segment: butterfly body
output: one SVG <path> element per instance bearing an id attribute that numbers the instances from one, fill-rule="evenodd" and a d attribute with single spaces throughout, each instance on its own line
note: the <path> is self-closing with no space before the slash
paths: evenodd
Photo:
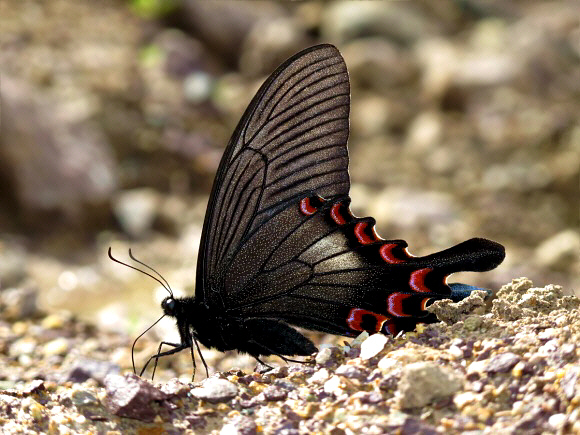
<path id="1" fill-rule="evenodd" d="M 346 66 L 338 50 L 330 45 L 319 45 L 302 51 L 285 62 L 266 80 L 242 117 L 225 151 L 217 173 L 207 209 L 199 252 L 195 297 L 165 299 L 162 304 L 165 314 L 176 319 L 182 343 L 169 343 L 174 349 L 154 355 L 154 359 L 188 348 L 198 341 L 208 347 L 224 351 L 234 349 L 258 357 L 262 355 L 309 355 L 317 350 L 314 344 L 293 326 L 351 337 L 363 331 L 397 334 L 400 330 L 412 330 L 418 322 L 437 321 L 424 309 L 433 301 L 446 298 L 461 300 L 475 287 L 446 284 L 447 276 L 457 271 L 487 271 L 499 265 L 505 256 L 503 246 L 485 239 L 472 239 L 440 252 L 421 257 L 410 256 L 404 240 L 384 240 L 376 234 L 374 218 L 357 218 L 350 211 L 347 139 L 349 127 L 350 88 Z"/>

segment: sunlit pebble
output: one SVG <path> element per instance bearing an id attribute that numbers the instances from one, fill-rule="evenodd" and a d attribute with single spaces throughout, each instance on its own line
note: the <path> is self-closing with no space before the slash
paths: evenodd
<path id="1" fill-rule="evenodd" d="M 389 371 L 397 367 L 400 363 L 397 359 L 386 356 L 380 360 L 378 364 L 378 368 L 384 371 Z"/>
<path id="2" fill-rule="evenodd" d="M 12 325 L 12 332 L 16 335 L 21 335 L 25 334 L 28 330 L 29 325 L 26 322 L 18 321 Z"/>
<path id="3" fill-rule="evenodd" d="M 382 334 L 373 334 L 361 344 L 361 352 L 360 356 L 362 360 L 367 360 L 375 356 L 383 350 L 388 340 L 386 336 Z"/>
<path id="4" fill-rule="evenodd" d="M 331 393 L 336 395 L 340 395 L 343 391 L 340 387 L 341 381 L 340 377 L 335 375 L 336 376 L 333 376 L 328 380 L 324 383 L 324 391 L 327 393 Z"/>
<path id="5" fill-rule="evenodd" d="M 459 347 L 455 345 L 451 345 L 448 350 L 449 353 L 456 359 L 464 358 L 463 357 L 463 352 Z"/>
<path id="6" fill-rule="evenodd" d="M 10 346 L 9 351 L 9 356 L 17 356 L 28 355 L 33 354 L 35 350 L 37 345 L 36 341 L 34 339 L 26 337 L 16 341 Z"/>
<path id="7" fill-rule="evenodd" d="M 18 356 L 18 362 L 20 366 L 25 367 L 30 367 L 32 364 L 32 359 L 30 355 L 23 354 Z"/>
<path id="8" fill-rule="evenodd" d="M 557 414 L 555 414 L 549 417 L 548 422 L 549 425 L 554 429 L 559 429 L 563 428 L 567 418 L 565 414 L 561 413 Z"/>
<path id="9" fill-rule="evenodd" d="M 43 328 L 48 329 L 60 329 L 62 328 L 64 324 L 64 320 L 62 316 L 57 314 L 52 314 L 47 316 L 42 320 L 41 324 Z"/>
<path id="10" fill-rule="evenodd" d="M 455 396 L 453 400 L 454 404 L 461 410 L 466 406 L 475 402 L 478 400 L 478 396 L 472 392 L 467 391 L 467 392 L 460 393 Z"/>
<path id="11" fill-rule="evenodd" d="M 49 342 L 44 345 L 44 353 L 46 356 L 59 355 L 63 355 L 68 351 L 69 347 L 69 343 L 67 339 L 60 337 L 62 338 L 57 338 Z"/>
<path id="12" fill-rule="evenodd" d="M 522 401 L 517 401 L 513 403 L 512 408 L 512 413 L 516 415 L 522 414 L 525 410 L 524 402 Z"/>
<path id="13" fill-rule="evenodd" d="M 66 291 L 71 291 L 75 289 L 78 285 L 78 279 L 75 273 L 71 271 L 67 270 L 62 272 L 59 276 L 57 282 L 60 288 Z"/>
<path id="14" fill-rule="evenodd" d="M 316 363 L 321 365 L 325 364 L 329 361 L 332 356 L 332 349 L 329 347 L 325 347 L 320 349 L 315 358 Z"/>
<path id="15" fill-rule="evenodd" d="M 323 368 L 314 373 L 307 381 L 309 383 L 320 383 L 324 382 L 330 378 L 330 374 L 328 370 L 324 368 Z"/>

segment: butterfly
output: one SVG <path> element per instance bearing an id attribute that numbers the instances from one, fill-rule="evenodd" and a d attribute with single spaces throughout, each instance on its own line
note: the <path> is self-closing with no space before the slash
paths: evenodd
<path id="1" fill-rule="evenodd" d="M 191 349 L 195 375 L 194 345 L 199 349 L 199 344 L 222 351 L 233 350 L 249 354 L 259 361 L 261 356 L 276 355 L 286 359 L 290 356 L 308 356 L 317 351 L 316 345 L 294 327 L 351 337 L 364 331 L 395 335 L 399 332 L 413 330 L 417 323 L 438 321 L 424 309 L 439 299 L 461 300 L 477 287 L 460 284 L 446 284 L 447 275 L 460 271 L 487 271 L 499 265 L 505 257 L 504 247 L 490 240 L 474 238 L 442 251 L 419 257 L 408 254 L 405 240 L 384 240 L 377 235 L 373 217 L 355 218 L 350 209 L 347 139 L 349 132 L 350 84 L 345 62 L 335 46 L 324 44 L 303 50 L 286 61 L 265 81 L 247 108 L 229 141 L 218 169 L 206 212 L 198 258 L 195 297 L 174 297 L 168 284 L 169 295 L 160 303 L 164 314 L 175 319 L 180 337 L 180 343 L 162 342 L 141 372 L 141 376 L 151 361 L 186 349 Z"/>

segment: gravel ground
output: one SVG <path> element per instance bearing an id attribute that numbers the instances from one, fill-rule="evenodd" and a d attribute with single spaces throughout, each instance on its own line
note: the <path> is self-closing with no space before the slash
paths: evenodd
<path id="1" fill-rule="evenodd" d="M 0 63 L 2 111 L 0 157 L 0 432 L 11 433 L 150 433 L 194 431 L 200 433 L 361 433 L 363 426 L 367 433 L 579 433 L 578 300 L 566 295 L 580 295 L 580 239 L 578 213 L 580 161 L 580 2 L 554 1 L 326 2 L 242 2 L 181 0 L 170 2 L 102 0 L 97 14 L 93 2 L 6 0 L 0 16 Z M 458 281 L 496 290 L 514 277 L 529 276 L 539 288 L 523 277 L 503 287 L 489 305 L 476 294 L 459 305 L 440 302 L 432 308 L 443 322 L 399 337 L 365 336 L 347 344 L 342 337 L 308 334 L 321 348 L 313 364 L 284 366 L 277 358 L 265 360 L 278 367 L 269 372 L 247 356 L 204 349 L 210 380 L 201 369 L 190 384 L 192 365 L 187 352 L 160 361 L 154 382 L 132 376 L 131 343 L 160 314 L 152 281 L 107 259 L 108 246 L 121 258 L 130 246 L 138 257 L 164 274 L 178 296 L 194 294 L 195 264 L 208 193 L 226 142 L 256 89 L 277 64 L 303 48 L 319 43 L 334 43 L 345 57 L 352 85 L 350 156 L 353 208 L 357 215 L 373 215 L 384 238 L 404 238 L 417 256 L 440 250 L 473 236 L 494 239 L 506 246 L 506 261 L 492 272 L 455 277 Z M 173 340 L 174 324 L 161 322 L 135 345 L 135 363 L 140 368 L 162 340 Z M 171 3 L 169 10 L 147 10 Z"/>
<path id="2" fill-rule="evenodd" d="M 7 369 L 0 385 L 0 421 L 3 433 L 189 433 L 242 434 L 271 433 L 287 434 L 326 433 L 332 434 L 429 433 L 578 433 L 580 429 L 580 317 L 580 300 L 573 296 L 564 296 L 558 285 L 535 288 L 530 280 L 521 277 L 502 287 L 489 308 L 478 293 L 457 304 L 441 300 L 431 308 L 444 322 L 419 327 L 417 331 L 394 337 L 363 334 L 351 342 L 322 346 L 309 363 L 267 367 L 257 366 L 253 372 L 233 368 L 197 382 L 185 382 L 176 378 L 158 384 L 131 374 L 128 337 L 103 333 L 90 325 L 70 317 L 51 315 L 16 321 L 3 317 L 0 321 L 0 364 Z"/>

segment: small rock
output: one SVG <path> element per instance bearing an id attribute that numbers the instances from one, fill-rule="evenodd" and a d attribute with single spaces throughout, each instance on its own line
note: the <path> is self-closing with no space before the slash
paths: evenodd
<path id="1" fill-rule="evenodd" d="M 178 379 L 174 378 L 165 383 L 160 387 L 161 391 L 169 396 L 186 397 L 188 393 L 189 393 L 191 389 L 189 385 L 185 384 Z"/>
<path id="2" fill-rule="evenodd" d="M 357 393 L 355 394 L 363 404 L 375 404 L 380 403 L 383 399 L 382 395 L 375 391 L 373 392 L 363 392 Z"/>
<path id="3" fill-rule="evenodd" d="M 364 341 L 361 345 L 361 352 L 360 356 L 362 360 L 367 360 L 379 354 L 384 348 L 388 340 L 388 338 L 383 334 L 378 333 L 372 335 Z"/>
<path id="4" fill-rule="evenodd" d="M 288 366 L 279 366 L 270 371 L 270 374 L 277 378 L 284 378 L 288 376 L 289 371 Z"/>
<path id="5" fill-rule="evenodd" d="M 48 356 L 59 355 L 64 355 L 69 349 L 69 340 L 63 337 L 59 337 L 49 342 L 44 345 L 44 355 Z"/>
<path id="6" fill-rule="evenodd" d="M 578 383 L 578 379 L 580 372 L 580 368 L 576 367 L 570 367 L 560 382 L 560 386 L 562 389 L 566 397 L 570 400 L 575 397 L 580 390 L 580 384 Z"/>
<path id="7" fill-rule="evenodd" d="M 195 415 L 189 415 L 185 417 L 185 419 L 189 424 L 189 426 L 193 429 L 200 429 L 204 428 L 207 424 L 207 423 L 206 419 L 202 416 L 198 415 L 193 414 Z"/>
<path id="8" fill-rule="evenodd" d="M 381 359 L 377 365 L 379 369 L 386 372 L 390 371 L 400 365 L 400 361 L 387 355 Z"/>
<path id="9" fill-rule="evenodd" d="M 266 401 L 278 401 L 285 400 L 288 394 L 286 390 L 278 386 L 271 385 L 264 390 L 263 393 Z"/>
<path id="10" fill-rule="evenodd" d="M 95 396 L 88 392 L 83 390 L 77 390 L 72 392 L 71 398 L 74 405 L 78 407 L 89 406 L 95 406 L 99 404 L 99 400 Z"/>
<path id="11" fill-rule="evenodd" d="M 510 371 L 521 359 L 519 355 L 509 352 L 508 352 L 492 357 L 486 366 L 485 371 L 489 373 L 506 373 Z"/>
<path id="12" fill-rule="evenodd" d="M 341 387 L 341 381 L 340 377 L 335 375 L 336 376 L 333 376 L 325 382 L 323 388 L 325 393 L 338 395 L 342 394 L 343 391 Z"/>
<path id="13" fill-rule="evenodd" d="M 0 240 L 0 287 L 5 289 L 19 284 L 26 276 L 26 267 L 27 263 L 26 252 L 24 248 L 16 244 L 12 244 L 7 241 Z"/>
<path id="14" fill-rule="evenodd" d="M 400 429 L 400 434 L 403 435 L 419 434 L 424 435 L 438 435 L 440 432 L 436 428 L 429 424 L 418 419 L 419 418 L 407 417 L 404 422 Z"/>
<path id="15" fill-rule="evenodd" d="M 320 349 L 315 358 L 316 363 L 320 365 L 326 365 L 327 361 L 328 363 L 332 356 L 332 349 L 328 347 L 326 347 Z"/>
<path id="16" fill-rule="evenodd" d="M 38 290 L 35 285 L 29 283 L 25 286 L 5 289 L 0 292 L 0 317 L 9 320 L 21 320 L 32 317 L 38 314 L 37 300 Z"/>
<path id="17" fill-rule="evenodd" d="M 42 327 L 46 329 L 60 329 L 64 326 L 65 320 L 64 316 L 59 314 L 50 314 L 43 319 L 41 323 Z"/>
<path id="18" fill-rule="evenodd" d="M 230 423 L 224 425 L 220 431 L 220 435 L 253 435 L 257 434 L 258 429 L 257 425 L 252 418 L 245 416 L 238 416 Z"/>
<path id="19" fill-rule="evenodd" d="M 347 378 L 352 379 L 364 380 L 369 375 L 366 371 L 354 366 L 345 364 L 337 368 L 335 372 L 338 375 L 343 376 Z"/>
<path id="20" fill-rule="evenodd" d="M 35 400 L 32 400 L 30 404 L 29 405 L 28 410 L 31 416 L 35 421 L 39 422 L 45 419 L 46 417 L 46 408 Z"/>
<path id="21" fill-rule="evenodd" d="M 37 379 L 30 382 L 23 391 L 23 394 L 37 394 L 41 392 L 46 391 L 46 388 L 44 384 L 44 381 L 42 380 Z"/>
<path id="22" fill-rule="evenodd" d="M 549 417 L 548 422 L 549 426 L 553 429 L 555 430 L 559 430 L 563 429 L 564 425 L 566 424 L 567 418 L 566 414 L 560 413 L 553 415 Z"/>
<path id="23" fill-rule="evenodd" d="M 353 348 L 357 348 L 361 346 L 362 342 L 363 342 L 369 337 L 369 333 L 366 331 L 364 331 L 356 337 L 350 344 L 350 347 Z"/>
<path id="24" fill-rule="evenodd" d="M 237 395 L 238 391 L 238 387 L 231 382 L 223 379 L 211 378 L 205 380 L 200 388 L 194 388 L 191 392 L 192 395 L 197 398 L 212 403 L 219 403 L 229 401 Z"/>
<path id="25" fill-rule="evenodd" d="M 156 416 L 156 412 L 151 405 L 151 402 L 165 399 L 169 397 L 159 389 L 154 387 L 148 382 L 133 374 L 123 376 L 110 374 L 105 377 L 104 381 L 107 394 L 105 404 L 110 411 L 116 415 L 126 417 L 148 422 L 152 422 Z"/>
<path id="26" fill-rule="evenodd" d="M 71 381 L 70 382 L 82 383 L 89 379 L 94 379 L 103 385 L 108 374 L 109 375 L 117 375 L 120 373 L 120 369 L 119 365 L 106 361 L 83 357 L 79 357 L 62 373 L 60 381 L 63 382 Z"/>
<path id="27" fill-rule="evenodd" d="M 330 374 L 328 370 L 325 368 L 323 368 L 314 373 L 307 381 L 309 383 L 321 383 L 326 381 L 330 378 Z"/>
<path id="28" fill-rule="evenodd" d="M 428 404 L 434 401 L 446 398 L 451 396 L 461 388 L 461 379 L 453 373 L 445 370 L 435 363 L 429 362 L 419 362 L 410 364 L 403 368 L 402 373 L 397 392 L 399 404 L 402 409 L 417 408 Z"/>

